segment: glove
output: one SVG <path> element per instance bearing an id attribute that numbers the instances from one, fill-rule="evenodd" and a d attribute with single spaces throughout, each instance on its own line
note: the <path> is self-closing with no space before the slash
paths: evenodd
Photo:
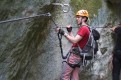
<path id="1" fill-rule="evenodd" d="M 65 33 L 63 29 L 59 29 L 59 32 L 58 33 L 62 35 L 66 34 Z"/>
<path id="2" fill-rule="evenodd" d="M 66 28 L 68 32 L 71 32 L 72 31 L 72 27 L 68 27 Z"/>

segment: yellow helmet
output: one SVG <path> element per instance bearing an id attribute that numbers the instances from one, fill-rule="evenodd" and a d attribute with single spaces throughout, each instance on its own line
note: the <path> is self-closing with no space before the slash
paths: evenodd
<path id="1" fill-rule="evenodd" d="M 86 10 L 79 10 L 76 14 L 76 16 L 84 16 L 89 17 L 88 11 Z"/>

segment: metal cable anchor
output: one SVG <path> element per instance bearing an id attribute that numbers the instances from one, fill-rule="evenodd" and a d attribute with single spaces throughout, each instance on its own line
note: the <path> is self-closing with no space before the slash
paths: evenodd
<path id="1" fill-rule="evenodd" d="M 47 17 L 51 17 L 51 12 L 50 14 L 49 12 L 44 14 L 34 15 L 32 16 L 19 18 L 13 19 L 8 20 L 0 21 L 0 24 L 11 22 L 22 20 L 27 19 L 38 17 L 44 16 Z"/>
<path id="2" fill-rule="evenodd" d="M 70 8 L 69 4 L 65 4 L 57 3 L 52 3 L 52 5 L 54 5 L 58 6 L 58 5 L 62 7 L 62 11 L 65 13 L 69 12 Z"/>

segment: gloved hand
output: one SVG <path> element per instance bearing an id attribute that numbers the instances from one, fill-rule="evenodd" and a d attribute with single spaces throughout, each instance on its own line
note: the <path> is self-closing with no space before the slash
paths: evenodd
<path id="1" fill-rule="evenodd" d="M 66 34 L 65 33 L 63 29 L 59 29 L 59 32 L 58 33 L 62 35 Z"/>
<path id="2" fill-rule="evenodd" d="M 68 26 L 66 27 L 68 28 L 66 28 L 68 32 L 71 32 L 72 30 L 72 26 L 70 25 Z"/>

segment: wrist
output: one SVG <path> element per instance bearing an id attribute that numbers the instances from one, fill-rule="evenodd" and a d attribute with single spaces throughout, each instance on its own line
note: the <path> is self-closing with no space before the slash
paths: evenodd
<path id="1" fill-rule="evenodd" d="M 67 32 L 70 34 L 72 34 L 72 32 Z"/>
<path id="2" fill-rule="evenodd" d="M 63 35 L 66 37 L 69 35 L 66 33 Z"/>
<path id="3" fill-rule="evenodd" d="M 72 27 L 70 26 L 66 28 L 68 32 L 71 32 L 72 31 Z"/>

